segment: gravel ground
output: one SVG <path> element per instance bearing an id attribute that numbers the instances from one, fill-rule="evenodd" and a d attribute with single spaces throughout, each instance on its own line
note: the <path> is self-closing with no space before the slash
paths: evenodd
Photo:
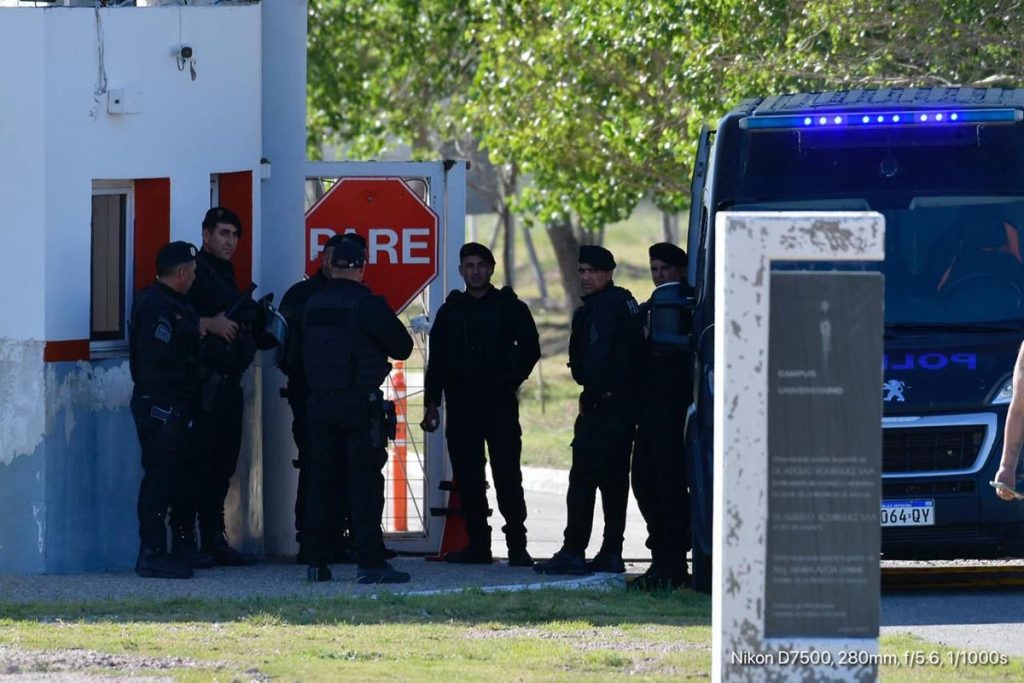
<path id="1" fill-rule="evenodd" d="M 433 593 L 475 588 L 491 590 L 518 590 L 551 586 L 621 587 L 625 584 L 622 575 L 599 574 L 586 577 L 543 576 L 527 568 L 512 568 L 502 561 L 489 566 L 471 565 L 453 565 L 440 562 L 429 562 L 417 557 L 400 557 L 391 561 L 394 567 L 412 573 L 410 583 L 381 586 L 355 584 L 355 565 L 333 565 L 334 581 L 312 584 L 305 580 L 306 568 L 288 560 L 266 561 L 254 567 L 199 570 L 191 580 L 141 579 L 131 572 L 114 572 L 68 575 L 0 576 L 0 603 L 103 601 L 107 600 L 199 598 L 207 599 L 298 596 L 308 598 L 318 598 L 341 595 L 369 595 L 383 592 L 400 593 Z M 632 571 L 642 571 L 641 565 L 634 565 Z"/>

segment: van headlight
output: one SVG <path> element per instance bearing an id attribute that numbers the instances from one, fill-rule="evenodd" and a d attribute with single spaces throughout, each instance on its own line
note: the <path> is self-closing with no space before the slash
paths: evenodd
<path id="1" fill-rule="evenodd" d="M 992 399 L 990 403 L 992 405 L 1004 405 L 1009 404 L 1012 398 L 1013 390 L 1013 378 L 1010 377 Z"/>

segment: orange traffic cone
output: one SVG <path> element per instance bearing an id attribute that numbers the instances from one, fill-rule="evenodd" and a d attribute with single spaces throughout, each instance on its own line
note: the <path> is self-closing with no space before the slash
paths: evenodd
<path id="1" fill-rule="evenodd" d="M 445 518 L 439 554 L 425 557 L 426 561 L 442 561 L 449 552 L 463 549 L 468 545 L 469 541 L 468 533 L 456 483 L 452 481 L 442 481 L 439 486 L 440 489 L 449 491 L 448 503 L 447 507 L 434 507 L 430 509 L 432 516 L 441 516 Z"/>

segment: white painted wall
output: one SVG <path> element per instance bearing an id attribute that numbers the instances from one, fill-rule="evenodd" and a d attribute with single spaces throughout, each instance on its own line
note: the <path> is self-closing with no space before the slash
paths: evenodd
<path id="1" fill-rule="evenodd" d="M 45 56 L 43 12 L 3 9 L 0 24 L 0 44 L 18 46 L 17 68 L 12 64 L 0 70 L 0 127 L 0 216 L 0 237 L 4 246 L 0 251 L 0 296 L 5 298 L 3 309 L 7 314 L 0 317 L 0 339 L 44 339 L 44 329 L 42 280 L 44 271 L 43 244 L 45 170 L 42 151 L 44 147 L 44 84 L 40 75 Z"/>
<path id="2" fill-rule="evenodd" d="M 0 296 L 14 296 L 27 315 L 0 320 L 0 337 L 58 340 L 89 338 L 89 252 L 92 179 L 171 178 L 171 238 L 199 242 L 201 217 L 209 205 L 209 174 L 250 169 L 254 176 L 254 205 L 259 206 L 259 162 L 261 155 L 261 4 L 247 6 L 116 8 L 99 10 L 108 89 L 138 91 L 138 114 L 108 115 L 105 95 L 96 100 L 99 71 L 97 13 L 89 8 L 0 9 L 0 38 L 18 61 L 0 72 L 2 92 L 19 96 L 3 98 L 0 128 L 0 158 L 19 160 L 0 169 L 0 216 L 4 216 L 5 249 L 0 257 Z M 180 72 L 170 48 L 185 41 L 194 47 L 197 77 L 193 82 L 188 69 Z M 253 253 L 254 279 L 259 282 L 259 240 Z M 253 232 L 259 236 L 259 211 L 255 210 Z M 39 299 L 39 286 L 45 289 L 45 299 Z"/>

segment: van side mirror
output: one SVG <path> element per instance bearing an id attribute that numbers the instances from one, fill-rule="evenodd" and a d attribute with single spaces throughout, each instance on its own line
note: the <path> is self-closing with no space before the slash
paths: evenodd
<path id="1" fill-rule="evenodd" d="M 653 350 L 658 353 L 674 354 L 695 352 L 696 346 L 693 330 L 693 311 L 696 306 L 696 299 L 688 294 L 681 283 L 667 283 L 656 288 L 651 296 L 647 324 Z"/>

